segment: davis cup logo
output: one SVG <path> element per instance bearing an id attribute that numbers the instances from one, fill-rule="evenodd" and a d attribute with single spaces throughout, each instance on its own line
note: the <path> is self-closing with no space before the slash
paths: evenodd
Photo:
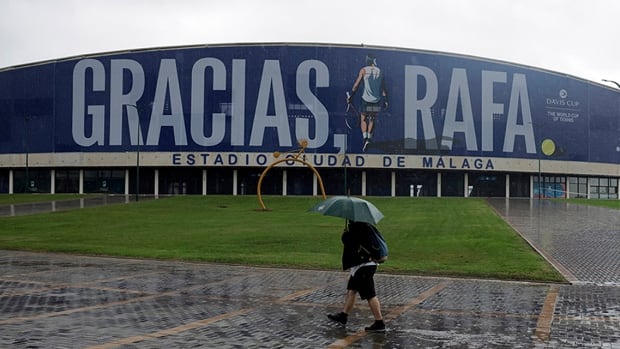
<path id="1" fill-rule="evenodd" d="M 559 97 L 563 99 L 567 98 L 568 94 L 568 93 L 565 89 L 561 89 L 559 92 Z"/>

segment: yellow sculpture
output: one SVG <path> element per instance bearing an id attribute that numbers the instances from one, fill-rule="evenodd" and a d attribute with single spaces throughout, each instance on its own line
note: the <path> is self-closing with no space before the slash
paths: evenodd
<path id="1" fill-rule="evenodd" d="M 313 165 L 304 160 L 301 156 L 305 151 L 305 149 L 308 145 L 308 141 L 304 139 L 298 141 L 300 149 L 296 150 L 296 154 L 291 157 L 286 157 L 275 161 L 266 167 L 262 173 L 259 179 L 257 187 L 257 194 L 260 205 L 263 210 L 267 210 L 267 209 L 262 199 L 261 190 L 262 182 L 264 177 L 270 169 L 283 162 L 291 161 L 298 162 L 303 164 L 312 170 L 316 176 L 320 187 L 323 199 L 326 199 L 326 195 L 322 179 L 320 175 Z M 273 156 L 277 159 L 280 157 L 281 153 L 278 151 L 274 151 Z"/>

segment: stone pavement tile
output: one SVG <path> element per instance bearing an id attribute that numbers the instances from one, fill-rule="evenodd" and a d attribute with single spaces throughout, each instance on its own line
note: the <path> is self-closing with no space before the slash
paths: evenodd
<path id="1" fill-rule="evenodd" d="M 188 292 L 189 295 L 196 296 L 196 295 L 203 296 L 239 299 L 248 299 L 260 301 L 272 300 L 291 295 L 297 292 L 313 291 L 337 280 L 342 280 L 342 273 L 295 270 L 283 269 L 253 268 L 253 274 L 241 277 L 228 279 L 218 283 L 208 284 L 194 289 Z"/>
<path id="2" fill-rule="evenodd" d="M 189 300 L 184 297 L 162 297 L 145 301 L 137 301 L 91 309 L 65 315 L 29 320 L 22 323 L 1 324 L 0 335 L 0 347 L 6 347 L 75 348 L 84 348 L 125 338 L 152 333 L 166 329 L 173 328 L 185 323 L 189 323 L 234 311 L 246 305 L 242 303 L 232 303 L 224 301 L 203 301 Z"/>
<path id="3" fill-rule="evenodd" d="M 41 202 L 16 204 L 0 205 L 0 217 L 11 216 L 27 215 L 61 211 L 73 210 L 77 209 L 115 204 L 120 204 L 129 203 L 135 200 L 134 196 L 116 195 L 103 195 L 101 196 L 89 197 L 74 199 L 56 200 L 48 202 Z M 141 195 L 139 200 L 151 200 L 156 198 L 153 195 Z M 163 199 L 166 197 L 157 197 L 157 199 Z"/>
<path id="4" fill-rule="evenodd" d="M 620 213 L 614 209 L 550 200 L 506 199 L 491 198 L 486 201 L 522 236 L 544 256 L 571 282 L 588 283 L 600 285 L 613 285 L 620 286 L 620 259 L 617 254 L 620 249 Z"/>
<path id="5" fill-rule="evenodd" d="M 344 272 L 260 268 L 212 264 L 147 261 L 138 260 L 7 252 L 0 255 L 0 263 L 22 261 L 33 267 L 33 272 L 23 269 L 0 282 L 0 348 L 247 348 L 518 348 L 568 348 L 587 347 L 620 349 L 620 288 L 589 285 L 566 285 L 423 277 L 376 274 L 377 286 L 388 328 L 387 334 L 366 334 L 362 329 L 373 321 L 366 302 L 359 301 L 346 327 L 330 322 L 325 314 L 341 310 L 348 274 Z M 545 312 L 550 314 L 548 319 L 549 339 L 546 343 L 537 336 Z M 66 271 L 74 271 L 80 277 L 60 276 Z M 38 264 L 55 266 L 53 270 L 42 271 Z M 43 280 L 41 274 L 60 274 Z"/>
<path id="6" fill-rule="evenodd" d="M 388 323 L 389 330 L 381 344 L 381 348 L 531 348 L 537 340 L 533 335 L 537 324 L 537 318 L 545 298 L 547 286 L 518 283 L 508 283 L 476 280 L 444 279 L 445 287 L 429 297 L 416 307 L 411 308 L 399 315 Z M 367 336 L 360 340 L 360 347 L 372 348 L 376 344 L 377 335 Z"/>
<path id="7" fill-rule="evenodd" d="M 410 310 L 388 324 L 388 331 L 383 339 L 381 348 L 532 348 L 537 341 L 532 335 L 533 329 L 536 325 L 536 319 L 524 316 L 504 316 L 469 313 L 439 312 L 425 312 L 418 310 Z M 357 347 L 371 348 L 379 336 L 374 334 L 365 336 Z"/>
<path id="8" fill-rule="evenodd" d="M 550 340 L 549 343 L 564 348 L 601 347 L 620 348 L 620 287 L 578 286 L 561 287 L 556 305 Z"/>
<path id="9" fill-rule="evenodd" d="M 124 273 L 127 277 L 107 281 L 105 280 L 97 284 L 105 287 L 116 288 L 123 290 L 129 290 L 153 293 L 160 293 L 180 290 L 221 281 L 242 278 L 253 274 L 253 271 L 240 268 L 232 268 L 228 266 L 218 265 L 202 265 L 199 269 L 194 265 L 179 263 L 171 263 L 173 264 L 165 268 L 159 267 L 154 267 L 150 269 L 146 269 L 143 273 L 136 275 Z"/>
<path id="10" fill-rule="evenodd" d="M 375 276 L 377 294 L 383 307 L 390 306 L 398 306 L 406 304 L 423 292 L 445 280 L 437 278 L 424 278 L 412 276 L 395 275 L 383 274 L 379 272 Z M 349 274 L 345 272 L 341 273 L 336 273 L 337 277 L 328 284 L 324 284 L 322 288 L 314 292 L 292 299 L 291 302 L 324 304 L 333 306 L 338 310 L 342 307 L 346 294 L 346 287 Z M 358 307 L 367 308 L 365 302 L 359 301 Z"/>
<path id="11" fill-rule="evenodd" d="M 422 293 L 436 285 L 445 281 L 445 279 L 435 278 L 421 278 L 409 276 L 381 274 L 379 273 L 376 277 L 376 288 L 382 304 L 386 306 L 394 306 L 408 304 Z M 345 284 L 342 284 L 344 298 Z"/>
<path id="12" fill-rule="evenodd" d="M 6 280 L 0 279 L 0 300 L 3 297 L 8 297 L 9 295 L 24 294 L 34 293 L 49 289 L 54 286 L 50 284 L 35 282 L 24 282 L 15 280 L 5 279 Z M 0 310 L 2 307 L 2 303 L 0 303 Z"/>
<path id="13" fill-rule="evenodd" d="M 82 256 L 52 255 L 55 257 L 46 259 L 36 258 L 36 254 L 29 254 L 21 252 L 13 252 L 9 253 L 5 252 L 0 259 L 0 278 L 27 278 L 31 281 L 55 283 L 83 283 L 129 275 L 140 275 L 153 270 L 161 271 L 162 267 L 157 265 L 157 261 L 153 266 L 147 263 L 131 260 L 108 258 L 97 258 Z"/>
<path id="14" fill-rule="evenodd" d="M 185 347 L 222 348 L 322 348 L 331 343 L 332 339 L 346 336 L 347 331 L 343 328 L 335 326 L 326 319 L 323 306 L 294 305 L 290 304 L 265 304 L 249 312 L 202 327 L 189 331 L 142 343 L 137 343 L 131 348 L 162 348 Z"/>
<path id="15" fill-rule="evenodd" d="M 475 280 L 450 280 L 435 278 L 424 278 L 377 275 L 377 287 L 381 296 L 381 301 L 388 328 L 387 334 L 366 334 L 357 339 L 353 333 L 346 333 L 351 348 L 440 348 L 451 347 L 478 348 L 530 348 L 538 340 L 533 336 L 537 323 L 537 318 L 549 286 L 518 283 L 506 283 Z M 333 291 L 331 284 L 329 288 L 292 300 L 307 303 L 315 301 L 327 304 L 334 302 L 340 305 L 344 295 Z M 359 330 L 373 322 L 365 302 L 360 302 L 347 326 L 349 330 Z M 431 295 L 416 307 L 406 308 L 403 312 L 401 305 L 409 303 L 423 292 L 441 283 L 447 286 Z M 333 337 L 335 344 L 343 338 Z"/>
<path id="16" fill-rule="evenodd" d="M 140 296 L 140 294 L 121 292 L 91 288 L 62 287 L 51 289 L 41 292 L 37 290 L 31 293 L 23 294 L 11 294 L 0 297 L 0 326 L 3 326 L 9 319 L 35 317 L 42 315 L 66 312 L 70 310 L 96 306 L 113 302 L 125 301 Z"/>
<path id="17" fill-rule="evenodd" d="M 75 266 L 75 264 L 62 262 L 54 260 L 50 261 L 45 261 L 29 258 L 25 255 L 21 254 L 16 255 L 2 251 L 3 252 L 0 256 L 0 277 L 5 278 L 15 276 L 19 276 L 28 273 L 28 274 L 55 270 L 69 266 Z M 23 259 L 19 258 L 20 255 L 25 257 Z"/>
<path id="18" fill-rule="evenodd" d="M 501 282 L 455 279 L 435 296 L 421 304 L 419 308 L 428 310 L 439 309 L 454 311 L 464 311 L 480 313 L 521 314 L 536 316 L 540 313 L 549 286 L 541 284 Z"/>

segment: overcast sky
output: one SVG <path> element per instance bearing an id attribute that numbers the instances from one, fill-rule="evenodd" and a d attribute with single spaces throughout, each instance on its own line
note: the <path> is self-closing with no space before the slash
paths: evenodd
<path id="1" fill-rule="evenodd" d="M 0 0 L 0 68 L 45 60 L 85 54 L 140 48 L 202 44 L 257 42 L 308 42 L 376 45 L 458 53 L 513 62 L 552 70 L 599 82 L 604 78 L 620 82 L 620 0 L 374 0 L 343 1 L 333 0 L 131 0 Z"/>

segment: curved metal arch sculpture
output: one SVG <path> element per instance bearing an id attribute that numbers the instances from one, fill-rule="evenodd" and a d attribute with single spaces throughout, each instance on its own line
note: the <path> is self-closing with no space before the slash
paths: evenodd
<path id="1" fill-rule="evenodd" d="M 275 161 L 265 168 L 260 177 L 257 186 L 257 196 L 262 210 L 268 210 L 265 205 L 262 199 L 261 188 L 263 179 L 270 169 L 283 162 L 293 161 L 303 164 L 307 167 L 311 169 L 316 176 L 318 180 L 322 195 L 323 199 L 326 199 L 326 195 L 323 182 L 321 176 L 313 165 L 302 159 L 300 159 L 300 155 L 305 152 L 305 148 L 307 147 L 307 140 L 303 140 L 298 142 L 301 147 L 293 157 L 284 158 Z M 277 150 L 273 155 L 276 159 L 281 155 Z"/>

